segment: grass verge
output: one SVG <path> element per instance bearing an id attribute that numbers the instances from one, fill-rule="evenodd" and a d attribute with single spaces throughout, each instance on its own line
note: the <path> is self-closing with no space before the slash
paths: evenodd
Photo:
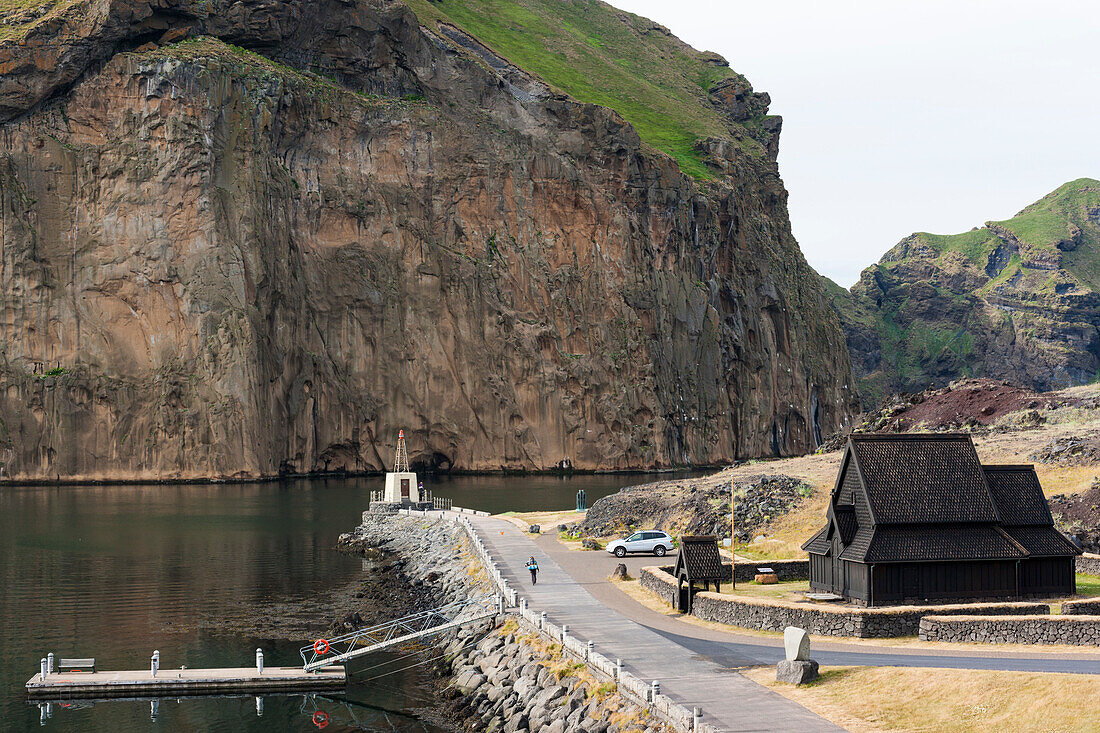
<path id="1" fill-rule="evenodd" d="M 934 731 L 941 733 L 1000 731 L 1073 731 L 1100 730 L 1100 675 L 1086 675 L 917 668 L 842 667 L 825 670 L 818 680 L 800 687 L 776 682 L 774 668 L 758 667 L 742 673 L 747 677 L 804 706 L 823 717 L 854 732 L 873 731 Z"/>

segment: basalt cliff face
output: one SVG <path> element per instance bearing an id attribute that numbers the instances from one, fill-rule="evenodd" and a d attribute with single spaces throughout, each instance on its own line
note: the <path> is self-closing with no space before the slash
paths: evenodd
<path id="1" fill-rule="evenodd" d="M 39 2 L 8 16 L 0 41 L 0 345 L 0 455 L 5 479 L 154 479 L 251 478 L 290 472 L 384 469 L 398 429 L 405 429 L 413 465 L 446 469 L 654 468 L 805 451 L 842 425 L 855 407 L 849 362 L 838 322 L 791 235 L 775 160 L 778 120 L 764 115 L 768 100 L 730 72 L 700 98 L 725 120 L 730 134 L 697 140 L 691 153 L 706 165 L 704 176 L 687 177 L 674 159 L 653 148 L 614 110 L 578 101 L 498 56 L 455 26 L 422 24 L 406 4 L 381 0 L 329 0 L 273 3 L 256 0 Z M 724 62 L 700 53 L 700 63 L 724 69 Z"/>
<path id="2" fill-rule="evenodd" d="M 963 376 L 991 377 L 1043 392 L 1094 381 L 1100 370 L 1100 181 L 1086 178 L 1068 182 L 1008 220 L 987 222 L 984 226 L 956 235 L 912 234 L 890 250 L 878 263 L 865 270 L 850 293 L 827 281 L 836 308 L 842 319 L 865 407 L 872 407 L 887 395 L 943 386 Z"/>

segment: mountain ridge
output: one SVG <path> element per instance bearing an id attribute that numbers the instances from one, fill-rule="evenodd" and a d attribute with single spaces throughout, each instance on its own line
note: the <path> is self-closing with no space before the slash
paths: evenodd
<path id="1" fill-rule="evenodd" d="M 983 226 L 953 236 L 917 232 L 902 240 L 862 273 L 859 282 L 847 291 L 828 280 L 825 285 L 845 329 L 846 339 L 860 383 L 864 407 L 870 407 L 891 393 L 917 391 L 968 376 L 993 377 L 1043 392 L 1093 381 L 1100 375 L 1100 336 L 1097 332 L 1100 296 L 1100 181 L 1085 177 L 1065 183 L 1008 219 L 987 221 Z"/>

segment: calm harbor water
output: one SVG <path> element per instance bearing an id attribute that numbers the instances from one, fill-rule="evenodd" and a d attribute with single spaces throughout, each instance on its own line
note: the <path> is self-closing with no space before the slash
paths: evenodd
<path id="1" fill-rule="evenodd" d="M 27 702 L 23 686 L 48 651 L 60 657 L 94 656 L 100 669 L 144 669 L 154 648 L 161 652 L 162 669 L 252 665 L 256 647 L 264 648 L 267 666 L 299 665 L 298 643 L 209 633 L 195 627 L 197 619 L 239 613 L 241 608 L 319 596 L 362 575 L 363 560 L 334 551 L 337 536 L 355 526 L 372 490 L 381 488 L 382 478 L 296 480 L 262 484 L 23 487 L 0 487 L 0 730 L 38 729 L 43 710 Z M 318 730 L 318 721 L 326 731 L 353 730 L 438 731 L 432 720 L 434 685 L 420 667 L 414 667 L 398 674 L 351 683 L 346 693 L 327 696 L 264 696 L 262 717 L 253 696 L 122 701 L 52 705 L 43 727 L 58 730 Z M 582 476 L 463 476 L 425 479 L 438 496 L 453 497 L 455 504 L 493 512 L 572 508 L 577 489 L 585 488 L 589 503 L 626 485 L 670 478 L 670 474 Z M 398 658 L 396 654 L 390 669 L 408 666 Z"/>

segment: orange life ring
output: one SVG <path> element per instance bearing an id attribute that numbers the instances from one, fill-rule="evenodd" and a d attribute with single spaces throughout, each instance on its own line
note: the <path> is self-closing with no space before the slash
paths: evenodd
<path id="1" fill-rule="evenodd" d="M 330 646 L 328 641 L 324 639 L 319 639 L 314 642 L 313 648 L 316 654 L 322 655 L 326 654 L 329 650 Z"/>
<path id="2" fill-rule="evenodd" d="M 329 721 L 328 715 L 324 711 L 318 710 L 312 715 L 312 720 L 315 726 L 319 729 L 323 729 L 328 725 Z"/>

